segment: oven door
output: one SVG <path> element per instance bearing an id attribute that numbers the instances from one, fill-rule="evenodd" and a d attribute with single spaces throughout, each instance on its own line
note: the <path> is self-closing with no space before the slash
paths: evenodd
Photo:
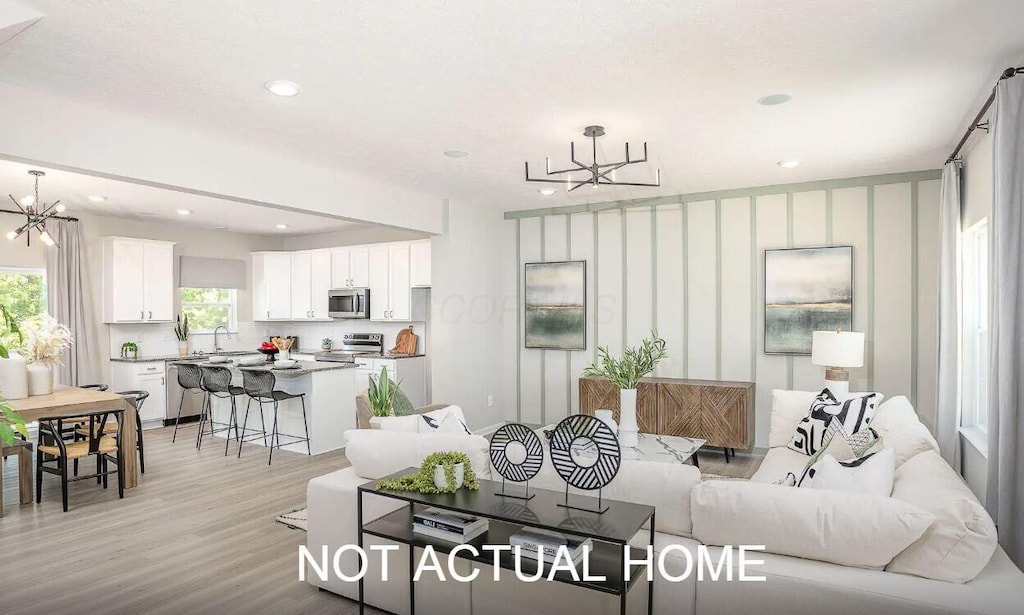
<path id="1" fill-rule="evenodd" d="M 329 291 L 329 316 L 333 318 L 368 318 L 369 312 L 368 298 L 370 290 L 363 288 L 358 289 L 342 289 Z"/>

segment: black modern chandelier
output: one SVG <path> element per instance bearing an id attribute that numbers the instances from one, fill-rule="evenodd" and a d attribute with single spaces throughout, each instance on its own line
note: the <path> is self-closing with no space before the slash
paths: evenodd
<path id="1" fill-rule="evenodd" d="M 34 195 L 20 201 L 9 194 L 11 199 L 27 220 L 22 226 L 5 234 L 8 240 L 14 240 L 22 235 L 26 235 L 27 245 L 31 245 L 31 230 L 37 230 L 41 241 L 46 245 L 59 247 L 46 228 L 46 221 L 65 211 L 65 206 L 58 201 L 48 205 L 39 200 L 39 178 L 45 176 L 45 172 L 38 170 L 29 170 L 28 174 L 34 176 Z"/>
<path id="2" fill-rule="evenodd" d="M 648 162 L 647 143 L 643 143 L 643 159 L 630 159 L 629 143 L 625 143 L 625 161 L 598 164 L 597 157 L 597 138 L 605 134 L 604 126 L 592 125 L 585 128 L 583 135 L 592 140 L 592 163 L 588 165 L 576 160 L 574 141 L 570 143 L 571 162 L 577 166 L 559 170 L 551 170 L 550 159 L 546 158 L 546 176 L 564 175 L 564 179 L 540 178 L 530 177 L 529 161 L 525 163 L 526 181 L 531 182 L 556 183 L 566 184 L 568 193 L 586 185 L 598 186 L 605 185 L 634 186 L 655 187 L 660 186 L 660 169 L 656 169 L 656 178 L 654 183 L 615 181 L 614 176 L 614 171 L 631 164 L 644 163 Z M 588 174 L 585 179 L 581 179 L 571 174 L 583 172 Z"/>

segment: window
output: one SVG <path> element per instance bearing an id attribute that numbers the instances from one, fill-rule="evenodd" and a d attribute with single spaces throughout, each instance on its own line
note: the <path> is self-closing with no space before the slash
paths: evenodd
<path id="1" fill-rule="evenodd" d="M 223 325 L 233 332 L 237 330 L 236 290 L 231 289 L 181 288 L 181 306 L 183 315 L 188 315 L 191 333 L 208 333 Z"/>
<path id="2" fill-rule="evenodd" d="M 964 232 L 963 251 L 963 373 L 963 398 L 962 403 L 963 425 L 985 430 L 987 425 L 989 360 L 988 323 L 989 274 L 988 257 L 989 229 L 987 219 L 983 219 Z"/>
<path id="3" fill-rule="evenodd" d="M 47 296 L 45 280 L 45 270 L 12 268 L 0 268 L 0 304 L 4 305 L 16 323 L 20 324 L 47 311 Z M 20 344 L 17 335 L 13 334 L 0 332 L 0 343 L 9 348 L 19 348 Z"/>

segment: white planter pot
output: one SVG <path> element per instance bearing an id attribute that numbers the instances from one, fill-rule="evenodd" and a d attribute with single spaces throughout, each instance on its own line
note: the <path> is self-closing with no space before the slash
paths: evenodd
<path id="1" fill-rule="evenodd" d="M 637 389 L 620 389 L 620 416 L 618 430 L 618 436 L 621 446 L 629 448 L 633 448 L 638 447 L 638 425 L 636 419 L 636 409 Z"/>
<path id="2" fill-rule="evenodd" d="M 439 489 L 445 489 L 447 486 L 447 482 L 443 466 L 435 466 L 434 473 L 434 480 L 435 486 Z M 457 490 L 463 486 L 464 478 L 464 466 L 461 462 L 454 465 L 455 481 L 455 489 Z"/>
<path id="3" fill-rule="evenodd" d="M 28 392 L 29 396 L 34 396 L 49 395 L 53 393 L 54 381 L 52 366 L 40 363 L 32 363 L 27 366 L 28 386 Z"/>
<path id="4" fill-rule="evenodd" d="M 189 343 L 186 339 L 185 341 L 179 341 L 178 345 L 179 357 L 189 357 Z"/>
<path id="5" fill-rule="evenodd" d="M 29 396 L 28 378 L 26 361 L 16 353 L 11 352 L 8 359 L 0 359 L 0 395 L 9 400 L 23 399 Z"/>
<path id="6" fill-rule="evenodd" d="M 595 417 L 605 423 L 610 428 L 613 433 L 617 433 L 618 426 L 614 419 L 614 415 L 612 410 L 604 409 L 597 409 L 595 412 Z"/>

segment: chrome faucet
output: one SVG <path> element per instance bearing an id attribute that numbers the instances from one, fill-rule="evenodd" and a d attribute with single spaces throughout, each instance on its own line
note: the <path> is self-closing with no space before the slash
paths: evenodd
<path id="1" fill-rule="evenodd" d="M 214 333 L 215 351 L 222 351 L 219 341 L 218 333 L 220 329 L 224 329 L 227 339 L 232 339 L 231 334 L 227 327 L 223 325 L 220 325 L 215 328 Z"/>

